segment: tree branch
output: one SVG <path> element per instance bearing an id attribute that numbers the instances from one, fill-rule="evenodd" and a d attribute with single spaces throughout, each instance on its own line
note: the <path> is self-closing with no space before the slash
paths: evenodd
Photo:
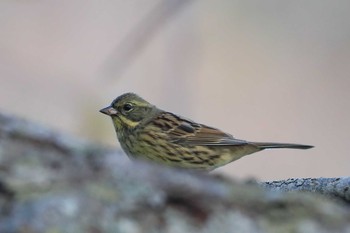
<path id="1" fill-rule="evenodd" d="M 297 179 L 293 178 L 285 180 L 266 182 L 261 184 L 264 188 L 275 191 L 289 192 L 292 191 L 299 191 L 317 193 L 325 195 L 329 197 L 333 197 L 338 198 L 350 203 L 350 177 L 342 177 L 340 178 L 301 178 Z"/>
<path id="2" fill-rule="evenodd" d="M 350 209 L 342 204 L 319 194 L 324 194 L 340 197 L 345 201 L 349 201 L 349 178 L 329 179 L 325 178 L 315 179 L 292 179 L 261 184 L 265 189 L 255 184 L 245 184 L 209 174 L 192 172 L 139 162 L 131 162 L 121 152 L 70 137 L 53 131 L 39 125 L 0 113 L 0 232 L 32 232 L 41 233 L 50 231 L 79 233 L 84 232 L 172 232 L 176 233 L 204 231 L 208 233 L 227 232 L 247 232 L 251 233 L 278 232 L 331 232 L 348 233 L 350 228 Z M 315 193 L 295 192 L 277 192 L 273 189 L 281 191 L 307 190 Z"/>

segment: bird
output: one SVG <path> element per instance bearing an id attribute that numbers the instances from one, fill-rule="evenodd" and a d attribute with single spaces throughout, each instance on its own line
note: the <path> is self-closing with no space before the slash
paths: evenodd
<path id="1" fill-rule="evenodd" d="M 132 93 L 125 93 L 117 98 L 108 106 L 99 111 L 111 117 L 119 142 L 123 150 L 131 160 L 137 159 L 146 160 L 168 166 L 201 171 L 210 171 L 253 153 L 267 149 L 285 148 L 294 149 L 308 149 L 314 147 L 310 145 L 306 145 L 289 143 L 252 142 L 235 138 L 230 134 L 216 128 L 201 124 L 170 112 L 160 109 L 145 100 L 136 94 Z"/>

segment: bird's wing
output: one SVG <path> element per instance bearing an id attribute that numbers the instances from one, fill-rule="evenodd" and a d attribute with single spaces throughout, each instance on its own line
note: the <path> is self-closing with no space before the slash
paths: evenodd
<path id="1" fill-rule="evenodd" d="M 248 143 L 243 140 L 236 139 L 231 135 L 224 132 L 218 129 L 201 124 L 196 123 L 190 120 L 178 116 L 168 112 L 163 112 L 157 119 L 158 123 L 162 124 L 166 122 L 169 127 L 163 128 L 168 136 L 170 141 L 180 144 L 189 145 L 209 145 L 213 146 L 218 145 L 243 145 Z"/>

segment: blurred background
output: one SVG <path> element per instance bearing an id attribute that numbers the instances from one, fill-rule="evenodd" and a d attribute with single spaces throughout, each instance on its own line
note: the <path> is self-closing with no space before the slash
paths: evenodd
<path id="1" fill-rule="evenodd" d="M 255 153 L 215 171 L 239 178 L 255 177 L 264 180 L 274 180 L 294 177 L 326 177 L 349 176 L 350 158 L 347 146 L 349 142 L 350 96 L 350 2 L 317 0 L 309 1 L 261 1 L 257 0 L 241 1 L 177 0 L 157 1 L 153 0 L 113 1 L 52 1 L 31 0 L 27 1 L 0 1 L 0 111 L 38 122 L 52 128 L 113 147 L 119 147 L 112 124 L 110 119 L 97 111 L 125 92 L 134 92 L 163 109 L 182 115 L 199 122 L 222 129 L 238 138 L 254 141 L 294 142 L 315 145 L 313 149 L 304 151 L 294 150 L 274 150 Z"/>

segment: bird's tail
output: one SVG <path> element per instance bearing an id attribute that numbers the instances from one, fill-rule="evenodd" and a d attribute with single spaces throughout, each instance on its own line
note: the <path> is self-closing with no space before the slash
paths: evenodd
<path id="1" fill-rule="evenodd" d="M 297 149 L 309 149 L 314 147 L 310 145 L 295 144 L 289 143 L 278 143 L 260 142 L 254 142 L 250 144 L 252 144 L 257 146 L 258 148 L 263 149 L 271 149 L 280 148 Z"/>

